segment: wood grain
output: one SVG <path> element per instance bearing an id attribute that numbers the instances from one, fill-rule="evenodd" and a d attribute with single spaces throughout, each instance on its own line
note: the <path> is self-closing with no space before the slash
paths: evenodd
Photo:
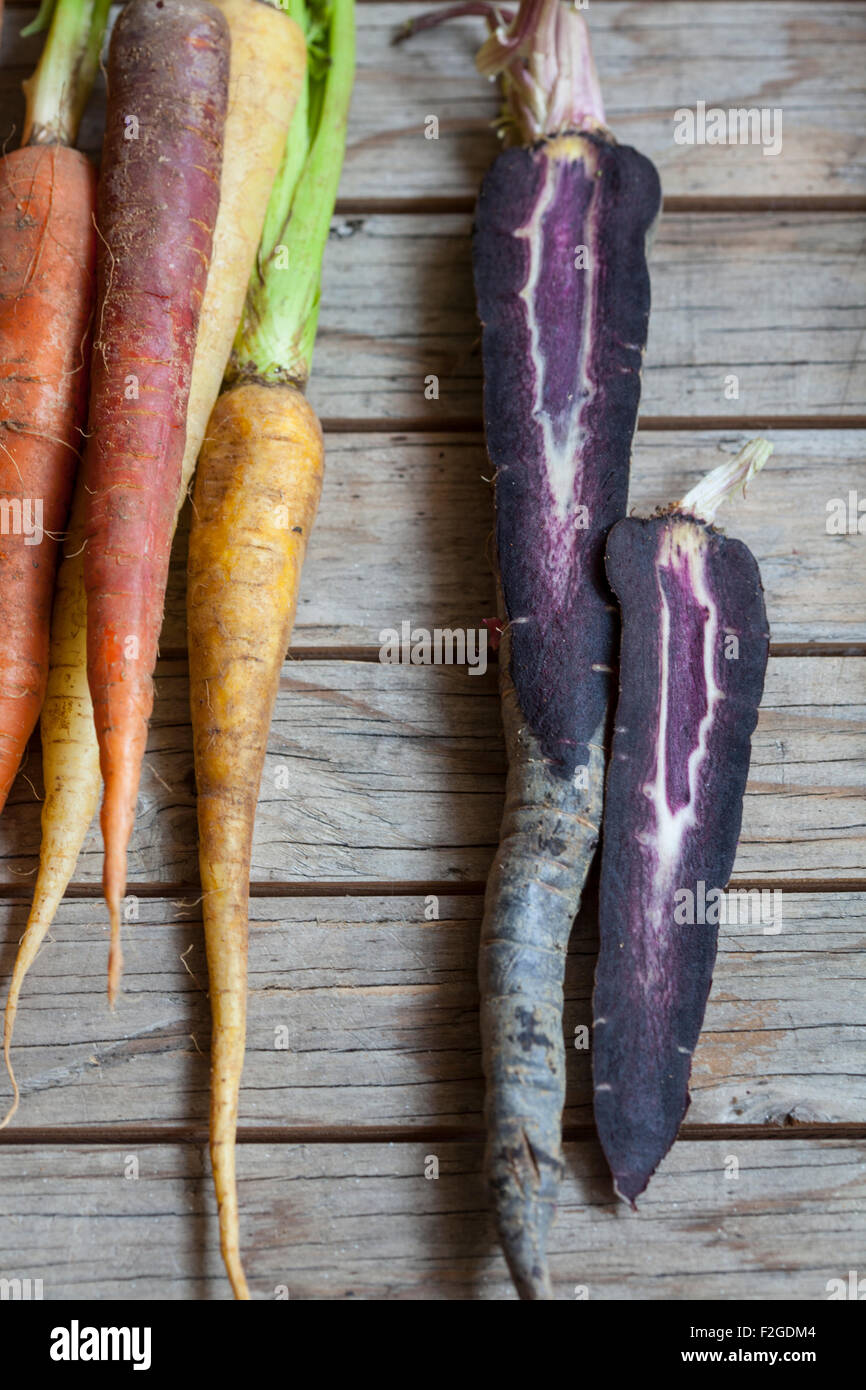
<path id="1" fill-rule="evenodd" d="M 376 435 L 329 433 L 326 442 L 327 459 L 323 500 L 304 568 L 294 646 L 379 645 L 379 632 L 406 618 L 423 627 L 475 627 L 495 610 L 490 556 L 493 504 L 489 465 L 480 435 L 444 436 L 412 432 Z M 721 525 L 748 544 L 760 562 L 773 643 L 866 643 L 866 566 L 860 560 L 864 536 L 827 534 L 828 503 L 858 490 L 866 509 L 863 460 L 866 449 L 866 430 L 798 431 L 760 431 L 775 444 L 775 454 L 758 482 L 720 514 Z M 639 432 L 635 441 L 629 508 L 646 514 L 684 495 L 702 474 L 739 449 L 750 435 L 734 427 L 728 431 Z M 187 506 L 174 552 L 161 643 L 163 650 L 186 648 L 186 546 L 189 511 Z"/>
<path id="2" fill-rule="evenodd" d="M 785 194 L 813 195 L 866 192 L 862 115 L 865 103 L 861 79 L 866 49 L 866 20 L 859 4 L 755 3 L 742 14 L 725 3 L 601 3 L 592 5 L 588 19 L 609 124 L 620 143 L 636 145 L 658 165 L 666 195 Z M 472 195 L 497 149 L 492 123 L 498 112 L 497 94 L 474 72 L 474 52 L 486 32 L 482 20 L 463 20 L 426 33 L 393 52 L 386 47 L 403 16 L 431 8 L 425 2 L 415 6 L 364 6 L 359 73 L 342 196 Z M 759 146 L 682 146 L 672 139 L 677 108 L 693 108 L 699 99 L 709 106 L 782 108 L 783 142 L 778 157 L 765 157 Z M 439 117 L 439 140 L 423 139 L 424 121 L 431 114 Z"/>
<path id="3" fill-rule="evenodd" d="M 861 78 L 866 56 L 866 22 L 861 4 L 783 0 L 732 7 L 721 0 L 691 0 L 664 4 L 624 2 L 595 4 L 588 19 L 609 122 L 620 143 L 636 145 L 657 164 L 667 196 L 834 196 L 866 193 L 866 161 L 863 130 L 866 105 Z M 391 40 L 407 17 L 432 7 L 426 0 L 416 4 L 364 4 L 358 15 L 358 64 L 341 198 L 471 197 L 498 148 L 492 124 L 499 108 L 496 93 L 474 70 L 474 54 L 485 32 L 482 20 L 458 20 L 394 49 Z M 760 145 L 679 145 L 674 141 L 675 112 L 694 108 L 700 99 L 710 107 L 782 109 L 782 151 L 775 157 L 764 156 Z M 20 39 L 20 30 L 36 11 L 27 7 L 9 12 L 0 51 L 0 139 L 23 119 L 20 85 L 37 61 L 41 38 Z M 81 146 L 91 154 L 100 152 L 105 92 L 101 81 L 82 125 Z M 425 120 L 438 117 L 439 139 L 424 138 Z"/>
<path id="4" fill-rule="evenodd" d="M 483 881 L 498 837 L 504 785 L 504 760 L 495 669 L 474 676 L 457 667 L 400 666 L 348 661 L 303 661 L 286 665 L 270 735 L 253 844 L 252 877 L 257 880 L 368 880 L 398 884 L 402 880 Z M 735 875 L 748 883 L 793 877 L 825 883 L 861 875 L 866 861 L 866 833 L 862 813 L 866 768 L 866 658 L 771 659 L 753 754 Z M 196 882 L 194 791 L 185 663 L 168 662 L 158 668 L 156 701 L 129 859 L 131 892 L 135 881 Z M 38 750 L 31 741 L 29 764 L 16 782 L 0 826 L 0 879 L 21 883 L 33 873 L 39 839 Z M 99 881 L 102 846 L 94 826 L 80 860 L 76 879 Z"/>
<path id="5" fill-rule="evenodd" d="M 483 1125 L 476 972 L 481 897 L 420 897 L 259 899 L 252 903 L 248 1045 L 241 1101 L 241 1125 L 333 1127 L 456 1127 L 476 1135 Z M 124 996 L 114 1015 L 105 1000 L 106 931 L 100 903 L 66 902 L 25 987 L 16 1028 L 14 1062 L 22 1094 L 21 1110 L 4 1138 L 14 1143 L 18 1127 L 106 1127 L 164 1124 L 207 1125 L 209 1038 L 207 975 L 198 905 L 188 901 L 140 901 L 125 928 Z M 866 894 L 785 894 L 780 898 L 779 934 L 764 932 L 757 902 L 738 899 L 720 933 L 720 950 L 706 1021 L 694 1064 L 688 1124 L 785 1125 L 866 1121 L 866 1081 L 861 1063 L 866 1045 L 862 1000 L 866 977 Z M 590 1025 L 590 1001 L 597 946 L 594 903 L 590 899 L 573 932 L 566 976 L 567 1124 L 592 1124 L 590 1054 L 578 1030 Z M 27 914 L 24 904 L 0 903 L 0 976 L 7 978 Z M 766 926 L 773 903 L 764 899 Z M 0 1106 L 9 1089 L 2 1078 Z"/>
<path id="6" fill-rule="evenodd" d="M 772 465 L 726 519 L 760 559 L 775 642 L 793 650 L 866 641 L 863 536 L 827 534 L 827 502 L 863 488 L 865 309 L 861 216 L 836 210 L 866 196 L 865 5 L 837 1 L 603 0 L 589 18 L 612 128 L 655 160 L 669 201 L 651 257 L 654 303 L 643 398 L 630 504 L 642 511 L 671 501 L 765 419 L 839 427 L 776 430 Z M 480 896 L 440 892 L 438 920 L 425 920 L 424 885 L 468 889 L 484 880 L 498 831 L 505 771 L 494 674 L 308 659 L 285 667 L 259 807 L 253 872 L 252 930 L 249 1052 L 242 1096 L 242 1124 L 332 1129 L 478 1134 L 481 1102 L 475 962 Z M 569 1144 L 569 1173 L 551 1250 L 558 1297 L 678 1299 L 826 1299 L 828 1281 L 861 1264 L 866 1211 L 866 1144 L 785 1138 L 796 1125 L 864 1123 L 864 894 L 832 890 L 865 879 L 866 660 L 796 655 L 771 661 L 734 875 L 740 883 L 788 884 L 778 937 L 746 924 L 726 929 L 694 1072 L 689 1124 L 728 1126 L 720 1141 L 677 1143 L 634 1217 L 615 1201 L 595 1143 Z M 496 93 L 472 68 L 480 22 L 459 20 L 396 50 L 389 39 L 421 2 L 359 5 L 358 68 L 340 202 L 327 252 L 312 402 L 331 424 L 325 497 L 304 578 L 295 644 L 309 653 L 376 643 L 387 625 L 477 627 L 493 610 L 488 548 L 493 515 L 482 442 L 478 334 L 469 263 L 470 204 L 495 151 Z M 186 696 L 183 527 L 173 559 L 155 713 L 131 858 L 132 876 L 166 895 L 129 901 L 126 992 L 116 1016 L 105 1007 L 106 918 L 98 895 L 102 843 L 93 826 L 76 877 L 89 900 L 67 900 L 25 987 L 15 1044 L 26 1127 L 42 1126 L 41 1148 L 7 1130 L 0 1148 L 0 1278 L 44 1278 L 46 1298 L 225 1299 L 207 1161 L 201 1144 L 111 1143 L 121 1126 L 205 1125 L 208 1081 L 206 976 L 196 895 L 194 783 Z M 241 1144 L 242 1233 L 256 1296 L 301 1298 L 501 1299 L 513 1296 L 486 1217 L 475 1143 Z M 37 860 L 40 772 L 37 738 L 0 823 L 0 981 L 8 979 Z M 672 138 L 674 111 L 697 104 L 782 108 L 783 151 L 770 159 L 756 146 L 678 146 Z M 18 36 L 36 7 L 9 7 L 0 44 L 0 139 L 22 120 L 21 81 L 34 67 L 43 39 Z M 587 1021 L 595 945 L 591 900 L 573 935 L 566 984 L 566 1038 Z M 588 1053 L 570 1046 L 567 1124 L 590 1121 Z M 101 79 L 82 128 L 82 148 L 97 156 L 105 107 Z M 321 883 L 370 885 L 378 896 L 283 896 Z M 104 1143 L 70 1146 L 64 1132 L 104 1133 Z M 423 139 L 427 116 L 439 117 L 439 140 Z M 428 1155 L 439 1158 L 439 1180 L 423 1178 Z"/>
<path id="7" fill-rule="evenodd" d="M 567 1176 L 549 1245 L 556 1296 L 561 1299 L 825 1300 L 830 1280 L 845 1280 L 861 1259 L 866 1211 L 866 1150 L 863 1145 L 824 1141 L 748 1142 L 732 1138 L 725 1142 L 676 1144 L 634 1214 L 612 1196 L 602 1154 L 593 1143 L 566 1145 Z M 481 1149 L 473 1144 L 308 1146 L 243 1146 L 239 1153 L 241 1235 L 253 1296 L 263 1299 L 498 1300 L 514 1297 L 489 1224 L 480 1176 Z M 202 1148 L 164 1146 L 131 1150 L 109 1147 L 0 1149 L 0 1183 L 5 1197 L 0 1222 L 0 1265 L 5 1277 L 43 1279 L 45 1300 L 116 1298 L 138 1301 L 229 1297 L 220 1268 L 211 1185 Z M 438 1179 L 426 1179 L 432 1160 L 438 1161 Z"/>
<path id="8" fill-rule="evenodd" d="M 862 255 L 862 221 L 858 215 L 774 213 L 663 216 L 650 257 L 653 303 L 641 406 L 643 416 L 736 418 L 741 415 L 846 417 L 866 414 L 866 374 L 862 366 L 866 340 L 866 264 Z M 336 218 L 323 270 L 324 294 L 310 397 L 325 419 L 400 419 L 422 423 L 480 416 L 479 334 L 470 269 L 469 215 L 382 215 Z M 432 376 L 438 380 L 438 399 L 426 399 Z"/>

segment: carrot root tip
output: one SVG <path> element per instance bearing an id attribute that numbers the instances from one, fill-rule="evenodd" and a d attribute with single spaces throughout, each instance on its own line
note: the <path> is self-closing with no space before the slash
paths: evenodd
<path id="1" fill-rule="evenodd" d="M 109 902 L 109 908 L 111 927 L 111 937 L 109 950 L 108 971 L 108 1001 L 112 1011 L 116 1007 L 124 965 L 120 937 L 121 923 L 119 902 Z"/>
<path id="2" fill-rule="evenodd" d="M 4 1042 L 3 1046 L 5 1066 L 13 1090 L 13 1098 L 10 1106 L 0 1123 L 0 1130 L 6 1127 L 14 1116 L 19 1106 L 20 1092 L 11 1061 L 11 1045 L 16 1009 L 15 1001 L 8 1001 L 4 1025 Z"/>

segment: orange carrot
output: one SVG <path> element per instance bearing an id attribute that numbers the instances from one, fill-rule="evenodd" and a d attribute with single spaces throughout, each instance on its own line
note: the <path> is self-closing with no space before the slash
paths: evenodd
<path id="1" fill-rule="evenodd" d="M 0 160 L 0 810 L 4 805 L 44 699 L 47 678 L 49 625 L 59 537 L 65 528 L 82 439 L 87 393 L 88 334 L 93 302 L 95 266 L 95 177 L 86 157 L 71 148 L 96 67 L 109 0 L 60 0 L 39 66 L 26 86 L 27 104 L 23 147 Z"/>
<path id="2" fill-rule="evenodd" d="M 41 708 L 47 679 L 49 622 L 59 535 L 65 527 L 80 445 L 86 398 L 85 341 L 90 314 L 95 248 L 91 217 L 95 179 L 86 158 L 70 148 L 30 146 L 6 156 L 0 167 L 0 519 L 0 808 L 5 802 Z"/>

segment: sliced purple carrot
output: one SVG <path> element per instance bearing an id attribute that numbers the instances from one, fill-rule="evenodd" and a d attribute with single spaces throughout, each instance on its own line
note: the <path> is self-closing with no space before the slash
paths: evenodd
<path id="1" fill-rule="evenodd" d="M 496 470 L 496 546 L 504 633 L 500 669 L 509 772 L 499 848 L 489 876 L 479 962 L 488 1137 L 486 1167 L 499 1233 L 518 1292 L 526 1300 L 552 1297 L 545 1249 L 562 1173 L 561 1128 L 565 1086 L 563 986 L 567 942 L 598 841 L 603 793 L 605 736 L 617 631 L 603 570 L 604 541 L 609 528 L 624 515 L 650 303 L 645 247 L 660 209 L 660 185 L 652 163 L 608 135 L 583 16 L 557 0 L 523 3 L 509 37 L 489 39 L 478 58 L 482 72 L 504 72 L 507 96 L 525 146 L 504 150 L 484 179 L 476 213 L 474 265 L 484 364 L 484 412 L 488 452 Z"/>
<path id="2" fill-rule="evenodd" d="M 692 1055 L 700 1033 L 716 955 L 719 902 L 733 865 L 741 823 L 743 797 L 768 656 L 769 634 L 758 565 L 748 548 L 711 525 L 720 503 L 762 468 L 773 447 L 759 439 L 713 472 L 667 513 L 644 520 L 630 517 L 616 524 L 607 541 L 606 568 L 622 612 L 620 687 L 605 798 L 600 894 L 600 948 L 594 996 L 593 1072 L 596 1125 L 618 1194 L 633 1204 L 673 1142 L 688 1105 Z"/>
<path id="3" fill-rule="evenodd" d="M 512 146 L 499 155 L 484 179 L 477 207 L 473 243 L 475 283 L 483 336 L 485 438 L 496 475 L 496 542 L 503 635 L 499 667 L 509 771 L 500 845 L 489 876 L 479 964 L 488 1139 L 486 1170 L 501 1241 L 521 1298 L 551 1298 L 545 1248 L 562 1172 L 561 1127 L 564 1098 L 563 979 L 568 938 L 599 837 L 603 794 L 604 747 L 617 635 L 616 610 L 604 577 L 603 556 L 607 530 L 624 515 L 650 303 L 645 249 L 660 209 L 660 185 L 654 165 L 631 148 L 618 146 L 606 126 L 584 17 L 562 0 L 523 0 L 513 22 L 491 8 L 487 12 L 492 33 L 476 59 L 481 74 L 501 77 L 506 103 L 502 130 Z M 444 13 L 479 13 L 477 2 Z"/>

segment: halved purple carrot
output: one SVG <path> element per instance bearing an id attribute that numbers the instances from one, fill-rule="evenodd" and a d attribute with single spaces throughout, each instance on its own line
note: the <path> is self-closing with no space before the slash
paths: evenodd
<path id="1" fill-rule="evenodd" d="M 486 443 L 496 474 L 496 541 L 503 638 L 499 666 L 509 772 L 500 844 L 488 881 L 479 963 L 488 1138 L 486 1170 L 500 1236 L 518 1292 L 527 1300 L 552 1297 L 545 1247 L 562 1173 L 561 1124 L 564 1098 L 563 979 L 568 938 L 598 841 L 603 795 L 605 737 L 617 635 L 616 611 L 604 578 L 603 555 L 607 530 L 624 515 L 650 303 L 646 245 L 660 209 L 660 184 L 652 163 L 631 148 L 618 146 L 606 126 L 584 17 L 564 0 L 522 0 L 515 19 L 473 2 L 435 15 L 485 12 L 492 32 L 477 58 L 481 74 L 501 77 L 506 100 L 503 131 L 513 146 L 499 155 L 484 179 L 477 207 L 473 243 L 475 283 L 482 334 Z"/>
<path id="2" fill-rule="evenodd" d="M 593 1072 L 596 1125 L 619 1195 L 633 1204 L 673 1142 L 689 1102 L 688 1086 L 692 1057 L 702 1025 L 716 955 L 718 908 L 712 909 L 729 879 L 738 841 L 750 753 L 768 658 L 769 634 L 758 565 L 748 548 L 711 525 L 720 503 L 762 468 L 773 447 L 760 439 L 714 471 L 666 513 L 644 520 L 630 517 L 616 524 L 607 541 L 606 568 L 622 612 L 620 687 L 605 798 L 600 895 L 600 948 L 594 996 Z"/>

